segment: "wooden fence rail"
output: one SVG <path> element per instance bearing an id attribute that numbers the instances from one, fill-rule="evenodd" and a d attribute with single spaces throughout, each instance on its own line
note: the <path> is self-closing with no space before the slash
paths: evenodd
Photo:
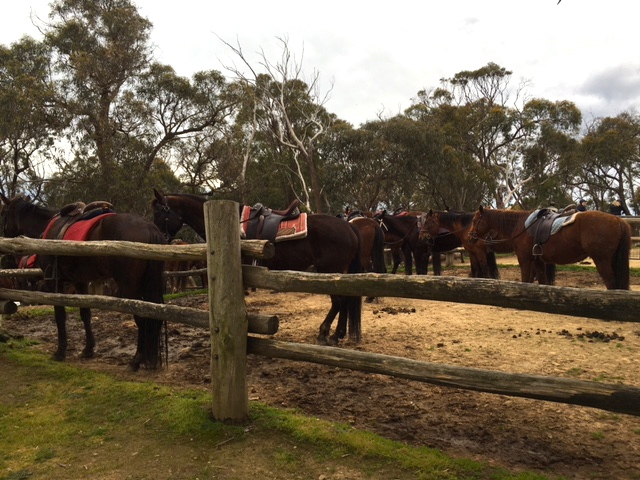
<path id="1" fill-rule="evenodd" d="M 594 407 L 616 412 L 640 415 L 640 388 L 558 378 L 487 371 L 456 366 L 442 365 L 338 348 L 292 344 L 248 336 L 252 317 L 245 312 L 244 286 L 286 291 L 296 291 L 323 294 L 390 296 L 487 305 L 612 320 L 637 322 L 640 294 L 633 292 L 584 290 L 480 279 L 373 274 L 341 275 L 294 272 L 276 272 L 256 267 L 241 266 L 240 253 L 256 256 L 273 254 L 273 246 L 238 240 L 238 205 L 234 202 L 218 201 L 205 203 L 205 218 L 208 242 L 207 246 L 155 246 L 115 242 L 71 242 L 23 239 L 0 239 L 0 253 L 24 254 L 37 253 L 68 255 L 124 255 L 150 259 L 179 260 L 200 260 L 206 256 L 209 281 L 209 313 L 167 305 L 146 304 L 133 300 L 116 299 L 115 305 L 105 301 L 111 297 L 44 294 L 40 303 L 105 308 L 132 313 L 140 308 L 158 309 L 146 316 L 210 328 L 211 333 L 212 409 L 217 420 L 243 421 L 248 415 L 248 394 L 246 384 L 246 353 L 251 353 L 312 362 L 396 376 L 451 387 Z M 29 301 L 35 293 L 0 288 L 0 299 Z M 261 333 L 273 332 L 274 317 L 262 316 Z"/>

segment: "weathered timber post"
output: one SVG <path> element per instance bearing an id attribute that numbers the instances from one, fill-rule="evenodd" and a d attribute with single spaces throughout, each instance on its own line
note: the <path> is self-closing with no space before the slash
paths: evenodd
<path id="1" fill-rule="evenodd" d="M 212 411 L 214 419 L 227 422 L 244 422 L 248 416 L 248 395 L 246 373 L 247 340 L 248 326 L 242 276 L 239 219 L 239 204 L 231 201 L 207 201 L 204 206 L 207 247 L 207 269 L 209 280 L 209 287 L 208 291 L 211 344 Z"/>

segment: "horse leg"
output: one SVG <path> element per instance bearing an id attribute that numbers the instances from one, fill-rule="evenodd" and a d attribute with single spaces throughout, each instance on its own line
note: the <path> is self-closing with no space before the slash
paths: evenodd
<path id="1" fill-rule="evenodd" d="M 400 253 L 400 249 L 396 247 L 391 247 L 391 251 L 393 262 L 392 274 L 396 274 L 400 264 L 402 261 Z"/>
<path id="2" fill-rule="evenodd" d="M 66 352 L 68 344 L 66 325 L 66 311 L 64 306 L 54 306 L 54 313 L 57 330 L 57 334 L 58 340 L 57 345 L 57 349 L 52 358 L 57 361 L 64 361 L 66 357 Z"/>
<path id="3" fill-rule="evenodd" d="M 81 307 L 80 310 L 80 316 L 84 326 L 85 334 L 85 346 L 81 354 L 81 358 L 94 358 L 95 340 L 94 335 L 92 330 L 91 315 L 91 309 L 87 307 Z"/>
<path id="4" fill-rule="evenodd" d="M 338 318 L 338 322 L 334 334 L 329 337 L 329 341 L 331 345 L 338 345 L 340 340 L 346 336 L 347 330 L 347 322 L 349 314 L 348 310 L 348 306 L 347 297 L 341 297 Z"/>
<path id="5" fill-rule="evenodd" d="M 82 358 L 94 358 L 95 338 L 92 330 L 91 313 L 91 309 L 87 307 L 82 307 L 80 310 L 80 317 L 84 327 L 85 335 L 85 346 L 81 354 Z M 76 292 L 80 294 L 87 294 L 89 290 L 89 284 L 79 283 L 74 285 Z"/>
<path id="6" fill-rule="evenodd" d="M 413 256 L 410 245 L 406 243 L 403 247 L 403 251 L 405 263 L 405 274 L 408 275 L 412 275 L 413 273 Z"/>
<path id="7" fill-rule="evenodd" d="M 345 301 L 345 296 L 331 295 L 331 307 L 327 315 L 322 323 L 320 327 L 319 333 L 317 341 L 319 344 L 330 345 L 330 331 L 333 321 L 337 314 L 341 312 L 343 305 Z"/>
<path id="8" fill-rule="evenodd" d="M 439 276 L 441 276 L 442 272 L 442 269 L 441 256 L 440 252 L 432 252 L 432 260 L 434 275 Z"/>

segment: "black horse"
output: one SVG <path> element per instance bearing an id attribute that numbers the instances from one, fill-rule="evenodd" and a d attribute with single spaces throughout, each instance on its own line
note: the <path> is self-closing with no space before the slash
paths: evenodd
<path id="1" fill-rule="evenodd" d="M 44 289 L 58 292 L 64 284 L 71 285 L 79 293 L 87 293 L 89 282 L 112 278 L 116 282 L 118 297 L 142 300 L 155 303 L 163 303 L 163 262 L 120 257 L 88 257 L 39 255 L 38 264 L 45 274 Z M 56 233 L 76 225 L 85 220 L 70 218 L 56 210 L 37 205 L 20 196 L 10 199 L 0 194 L 5 207 L 3 212 L 4 232 L 5 237 L 24 235 L 33 237 L 56 238 Z M 113 240 L 158 244 L 166 243 L 163 235 L 153 223 L 136 214 L 121 213 L 94 216 L 95 223 L 86 237 L 86 241 Z M 161 321 L 134 315 L 138 330 L 137 350 L 129 366 L 135 371 L 142 365 L 153 370 L 162 365 L 161 342 Z M 66 314 L 65 306 L 54 306 L 58 336 L 58 346 L 53 358 L 61 361 L 65 359 L 67 347 Z M 81 356 L 89 358 L 94 356 L 95 341 L 91 323 L 91 312 L 89 308 L 80 308 L 80 316 L 84 325 L 86 341 Z"/>
<path id="2" fill-rule="evenodd" d="M 321 214 L 312 214 L 307 217 L 307 237 L 275 243 L 275 256 L 261 263 L 268 268 L 278 270 L 306 271 L 312 266 L 317 273 L 362 273 L 362 266 L 360 260 L 360 235 L 358 229 L 351 224 L 331 215 Z M 200 237 L 205 238 L 204 205 L 207 199 L 201 196 L 189 194 L 166 194 L 154 189 L 155 198 L 151 202 L 154 214 L 154 222 L 168 238 L 172 238 L 184 224 L 190 225 Z M 352 341 L 359 342 L 361 338 L 361 320 L 362 298 L 357 296 L 347 296 L 331 295 L 331 307 L 320 327 L 318 339 L 319 343 L 336 344 L 346 335 L 348 322 L 349 337 Z M 333 335 L 329 335 L 332 322 L 338 315 L 338 324 Z"/>

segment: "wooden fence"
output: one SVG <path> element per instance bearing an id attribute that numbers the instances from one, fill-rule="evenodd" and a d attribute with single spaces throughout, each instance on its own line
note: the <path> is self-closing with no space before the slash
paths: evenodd
<path id="1" fill-rule="evenodd" d="M 72 242 L 24 239 L 0 239 L 0 253 L 25 254 L 34 252 L 58 255 L 124 255 L 150 259 L 178 260 L 206 258 L 209 283 L 209 311 L 93 295 L 87 296 L 37 293 L 0 288 L 0 299 L 34 302 L 56 305 L 93 307 L 131 313 L 209 328 L 211 337 L 212 413 L 217 420 L 237 422 L 246 420 L 248 412 L 248 392 L 246 374 L 246 353 L 316 363 L 400 377 L 433 384 L 478 391 L 586 406 L 640 416 L 640 387 L 533 375 L 516 374 L 432 363 L 341 348 L 283 342 L 254 335 L 276 333 L 277 318 L 267 315 L 247 315 L 244 297 L 244 287 L 254 287 L 289 292 L 367 296 L 389 296 L 486 305 L 620 321 L 638 322 L 637 312 L 640 308 L 640 294 L 628 291 L 606 291 L 553 287 L 485 279 L 379 274 L 320 274 L 287 271 L 281 272 L 241 265 L 241 253 L 263 258 L 273 254 L 273 245 L 257 241 L 240 241 L 238 234 L 238 204 L 227 201 L 214 201 L 205 203 L 205 215 L 208 243 L 203 245 L 175 246 L 142 245 L 129 242 Z"/>

